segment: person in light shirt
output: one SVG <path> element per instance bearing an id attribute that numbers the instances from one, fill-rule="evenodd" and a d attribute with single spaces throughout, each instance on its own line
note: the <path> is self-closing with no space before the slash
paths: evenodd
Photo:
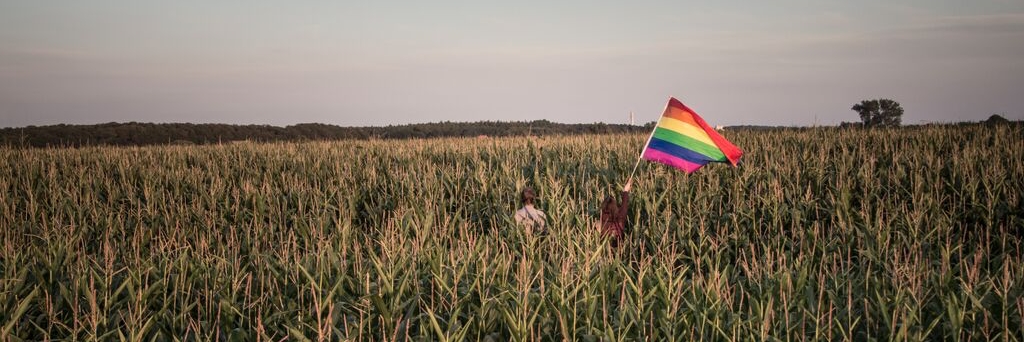
<path id="1" fill-rule="evenodd" d="M 541 234 L 546 232 L 546 216 L 544 212 L 534 207 L 537 197 L 536 192 L 530 187 L 525 187 L 521 193 L 521 198 L 522 208 L 516 211 L 514 217 L 517 224 L 524 227 L 528 233 L 536 233 Z"/>

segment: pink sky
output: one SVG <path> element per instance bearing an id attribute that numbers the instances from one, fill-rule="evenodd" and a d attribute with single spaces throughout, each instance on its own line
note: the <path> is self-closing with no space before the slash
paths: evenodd
<path id="1" fill-rule="evenodd" d="M 1017 1 L 913 1 L 895 5 L 883 2 L 792 1 L 713 4 L 678 2 L 511 2 L 451 1 L 352 5 L 329 2 L 225 2 L 33 1 L 0 3 L 0 127 L 137 121 L 290 125 L 311 122 L 356 126 L 446 121 L 514 121 L 544 119 L 566 123 L 625 122 L 632 111 L 640 122 L 655 121 L 669 96 L 680 98 L 714 125 L 828 125 L 859 119 L 849 108 L 859 100 L 886 97 L 901 102 L 906 110 L 903 123 L 977 121 L 997 113 L 1011 119 L 1024 119 L 1024 14 L 1024 3 Z"/>

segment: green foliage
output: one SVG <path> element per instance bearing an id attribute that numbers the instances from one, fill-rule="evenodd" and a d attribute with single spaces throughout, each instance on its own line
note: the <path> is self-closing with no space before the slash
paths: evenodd
<path id="1" fill-rule="evenodd" d="M 585 340 L 1021 340 L 1024 309 L 1024 200 L 1024 132 L 1019 125 L 972 126 L 869 130 L 817 129 L 725 132 L 730 140 L 748 151 L 739 169 L 716 164 L 689 176 L 659 164 L 643 163 L 636 175 L 630 215 L 632 230 L 618 250 L 611 249 L 594 226 L 600 199 L 624 181 L 647 134 L 521 138 L 322 142 L 60 149 L 0 149 L 0 326 L 5 340 L 428 340 Z M 521 187 L 534 186 L 551 221 L 548 236 L 526 235 L 511 219 Z"/>
<path id="2" fill-rule="evenodd" d="M 865 127 L 896 127 L 900 125 L 902 116 L 904 111 L 898 102 L 888 99 L 876 99 L 872 100 L 864 100 L 859 103 L 854 105 L 851 109 L 859 113 L 861 120 Z"/>

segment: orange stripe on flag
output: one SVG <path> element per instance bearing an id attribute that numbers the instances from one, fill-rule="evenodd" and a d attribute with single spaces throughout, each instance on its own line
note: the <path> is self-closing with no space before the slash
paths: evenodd
<path id="1" fill-rule="evenodd" d="M 693 117 L 693 112 L 687 108 L 683 107 L 682 108 L 671 105 L 667 107 L 663 116 L 672 118 L 692 125 L 695 127 L 700 127 Z"/>

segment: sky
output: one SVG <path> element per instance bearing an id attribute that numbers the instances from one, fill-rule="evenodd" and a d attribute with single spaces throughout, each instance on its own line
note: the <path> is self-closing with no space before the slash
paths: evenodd
<path id="1" fill-rule="evenodd" d="M 713 125 L 811 126 L 860 121 L 850 107 L 864 99 L 891 98 L 904 106 L 903 124 L 983 120 L 996 113 L 1012 120 L 1024 120 L 1024 0 L 824 1 L 798 0 L 762 1 L 384 1 L 26 1 L 0 0 L 0 127 L 117 122 L 173 122 L 288 125 L 313 122 L 347 126 L 375 126 L 446 121 L 520 121 L 544 119 L 564 123 L 627 123 L 631 111 L 639 123 L 657 120 L 670 96 L 680 99 Z"/>

